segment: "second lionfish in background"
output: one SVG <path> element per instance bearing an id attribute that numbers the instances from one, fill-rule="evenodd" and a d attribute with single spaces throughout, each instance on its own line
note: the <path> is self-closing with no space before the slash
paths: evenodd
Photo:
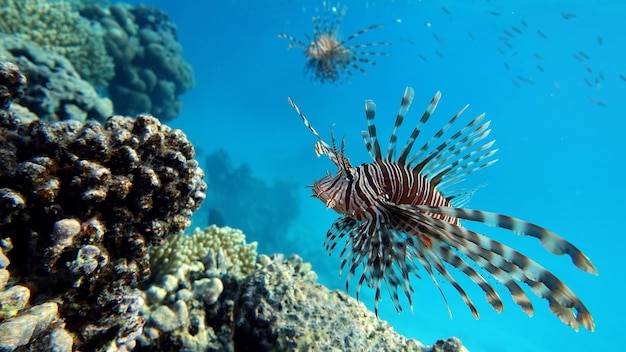
<path id="1" fill-rule="evenodd" d="M 597 270 L 586 255 L 569 242 L 547 229 L 510 216 L 465 208 L 472 193 L 456 188 L 464 176 L 495 163 L 493 141 L 485 141 L 490 132 L 490 121 L 484 121 L 483 113 L 464 126 L 448 132 L 467 107 L 463 108 L 415 152 L 411 151 L 420 134 L 422 128 L 436 108 L 440 98 L 438 91 L 396 157 L 396 132 L 402 123 L 413 99 L 413 89 L 406 88 L 386 153 L 381 150 L 374 122 L 376 106 L 372 100 L 366 101 L 367 130 L 362 132 L 363 140 L 373 162 L 354 167 L 345 155 L 343 140 L 338 150 L 332 133 L 332 146 L 325 142 L 290 98 L 290 103 L 316 137 L 316 154 L 326 154 L 338 168 L 337 174 L 329 174 L 313 183 L 313 195 L 341 215 L 332 225 L 326 236 L 325 244 L 327 251 L 332 252 L 340 241 L 344 241 L 340 270 L 348 269 L 347 287 L 352 275 L 358 274 L 357 297 L 363 283 L 375 290 L 375 311 L 381 296 L 381 286 L 384 281 L 397 311 L 402 311 L 397 290 L 401 289 L 412 307 L 413 289 L 408 276 L 413 275 L 419 278 L 418 270 L 421 265 L 444 296 L 435 276 L 437 271 L 456 289 L 475 317 L 480 317 L 472 301 L 447 269 L 452 267 L 465 274 L 485 292 L 487 301 L 498 312 L 503 311 L 503 301 L 487 279 L 491 278 L 506 287 L 515 302 L 531 317 L 534 312 L 533 304 L 518 283 L 527 284 L 534 294 L 548 301 L 550 310 L 566 324 L 578 331 L 579 325 L 593 332 L 594 324 L 592 316 L 580 299 L 558 278 L 535 261 L 510 247 L 464 227 L 459 220 L 464 219 L 507 229 L 519 235 L 536 237 L 546 249 L 554 254 L 567 254 L 579 269 L 597 275 Z M 482 268 L 481 272 L 476 271 L 475 266 Z"/>
<path id="2" fill-rule="evenodd" d="M 352 40 L 373 29 L 382 27 L 382 25 L 371 25 L 343 39 L 339 39 L 339 31 L 341 22 L 347 11 L 347 6 L 331 6 L 324 2 L 322 12 L 312 18 L 314 27 L 312 39 L 307 36 L 308 44 L 290 35 L 282 33 L 277 36 L 291 41 L 287 49 L 296 48 L 304 50 L 304 55 L 307 60 L 306 71 L 311 74 L 313 79 L 323 83 L 339 84 L 343 79 L 352 75 L 352 68 L 366 74 L 366 71 L 361 64 L 375 65 L 377 63 L 368 57 L 386 55 L 384 52 L 372 51 L 368 48 L 391 45 L 386 42 L 376 42 L 357 44 L 349 44 Z"/>

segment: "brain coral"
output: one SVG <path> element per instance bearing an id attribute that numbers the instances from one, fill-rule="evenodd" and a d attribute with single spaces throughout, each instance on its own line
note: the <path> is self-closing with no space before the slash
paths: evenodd
<path id="1" fill-rule="evenodd" d="M 30 287 L 31 301 L 37 302 L 55 300 L 60 302 L 59 310 L 68 330 L 76 336 L 76 349 L 92 350 L 110 343 L 131 349 L 144 321 L 137 313 L 143 304 L 139 292 L 132 286 L 150 274 L 148 245 L 162 243 L 165 234 L 181 231 L 189 225 L 189 217 L 205 197 L 206 185 L 202 179 L 203 173 L 194 159 L 194 148 L 181 131 L 171 129 L 150 115 L 138 115 L 135 120 L 119 116 L 112 117 L 103 125 L 96 122 L 83 123 L 76 121 L 20 123 L 12 114 L 5 111 L 0 114 L 0 156 L 3 166 L 0 170 L 0 240 L 11 242 L 12 248 L 7 254 L 11 262 L 11 277 L 15 282 Z M 0 86 L 11 87 L 15 79 L 4 75 L 0 77 Z M 0 70 L 10 74 L 12 70 Z"/>
<path id="2" fill-rule="evenodd" d="M 33 42 L 45 49 L 61 54 L 70 60 L 82 78 L 97 86 L 105 87 L 114 74 L 114 67 L 112 58 L 107 54 L 103 39 L 102 31 L 99 26 L 80 16 L 78 12 L 74 11 L 71 4 L 65 1 L 31 0 L 0 0 L 0 32 L 14 34 Z"/>

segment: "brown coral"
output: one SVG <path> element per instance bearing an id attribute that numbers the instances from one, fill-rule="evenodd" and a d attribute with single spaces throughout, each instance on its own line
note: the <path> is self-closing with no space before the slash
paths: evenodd
<path id="1" fill-rule="evenodd" d="M 169 128 L 150 115 L 139 115 L 135 120 L 119 116 L 112 117 L 106 123 L 69 121 L 48 123 L 37 121 L 23 125 L 6 111 L 0 115 L 0 154 L 3 164 L 0 174 L 0 239 L 10 239 L 14 247 L 8 254 L 11 264 L 11 276 L 17 282 L 28 286 L 33 297 L 40 301 L 56 298 L 61 301 L 60 310 L 69 330 L 77 335 L 79 349 L 90 350 L 112 341 L 119 345 L 132 344 L 144 321 L 137 313 L 143 302 L 132 285 L 150 274 L 147 246 L 161 243 L 165 234 L 178 232 L 190 224 L 189 217 L 204 198 L 205 184 L 202 179 L 203 173 L 194 159 L 194 148 L 182 132 Z M 2 75 L 0 86 L 12 86 Z"/>

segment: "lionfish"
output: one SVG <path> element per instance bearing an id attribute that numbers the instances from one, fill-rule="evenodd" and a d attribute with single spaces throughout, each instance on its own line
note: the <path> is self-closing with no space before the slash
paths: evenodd
<path id="1" fill-rule="evenodd" d="M 282 33 L 277 36 L 291 41 L 287 49 L 296 48 L 303 49 L 305 58 L 307 58 L 306 71 L 312 73 L 313 78 L 324 84 L 328 82 L 337 84 L 342 80 L 342 76 L 352 76 L 351 68 L 366 73 L 361 64 L 375 65 L 377 63 L 367 57 L 386 55 L 384 52 L 368 51 L 371 47 L 391 45 L 386 42 L 376 42 L 348 45 L 350 41 L 373 29 L 382 27 L 382 25 L 374 25 L 364 28 L 342 40 L 338 38 L 339 27 L 347 11 L 347 6 L 330 6 L 324 1 L 322 13 L 312 18 L 314 27 L 312 39 L 307 36 L 308 44 L 290 35 Z"/>
<path id="2" fill-rule="evenodd" d="M 506 287 L 515 303 L 530 317 L 534 312 L 533 305 L 519 283 L 527 284 L 535 295 L 548 301 L 550 310 L 563 322 L 577 331 L 580 325 L 589 330 L 594 331 L 594 320 L 583 303 L 561 280 L 532 259 L 504 244 L 466 228 L 461 223 L 461 219 L 483 223 L 487 225 L 507 229 L 519 235 L 536 237 L 549 252 L 559 255 L 567 254 L 579 269 L 597 276 L 597 270 L 585 254 L 569 242 L 543 227 L 510 216 L 465 208 L 473 192 L 456 188 L 465 176 L 495 163 L 493 141 L 486 140 L 491 131 L 483 113 L 458 129 L 455 123 L 468 106 L 464 107 L 415 152 L 411 152 L 423 127 L 437 107 L 442 93 L 436 93 L 401 150 L 396 157 L 397 130 L 401 125 L 412 103 L 414 91 L 408 86 L 404 93 L 386 153 L 381 150 L 374 121 L 376 106 L 370 99 L 365 102 L 367 130 L 362 132 L 362 137 L 373 162 L 354 167 L 344 153 L 344 139 L 338 149 L 331 129 L 332 146 L 325 142 L 292 100 L 287 99 L 317 139 L 315 147 L 317 157 L 325 153 L 339 169 L 334 175 L 329 173 L 311 186 L 313 195 L 341 215 L 326 233 L 325 248 L 331 254 L 340 241 L 345 241 L 340 257 L 340 274 L 347 267 L 346 291 L 351 277 L 360 273 L 356 290 L 356 299 L 363 283 L 375 290 L 375 311 L 378 316 L 378 302 L 381 298 L 381 286 L 384 281 L 396 311 L 402 311 L 398 291 L 402 290 L 411 308 L 413 289 L 409 279 L 410 274 L 420 278 L 419 265 L 428 274 L 442 295 L 450 316 L 451 310 L 434 274 L 439 273 L 455 288 L 476 319 L 480 316 L 472 301 L 447 269 L 452 267 L 466 275 L 485 292 L 488 303 L 499 313 L 503 310 L 503 302 L 488 280 L 494 280 Z M 482 268 L 480 274 L 474 267 Z"/>

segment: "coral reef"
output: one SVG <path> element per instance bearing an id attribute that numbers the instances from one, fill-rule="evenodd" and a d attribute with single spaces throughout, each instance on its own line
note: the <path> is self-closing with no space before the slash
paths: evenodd
<path id="1" fill-rule="evenodd" d="M 16 116 L 25 122 L 31 121 L 37 118 L 48 121 L 56 121 L 72 119 L 82 121 L 90 119 L 102 122 L 114 113 L 111 99 L 100 97 L 96 90 L 76 72 L 72 64 L 64 57 L 56 53 L 45 50 L 30 42 L 13 35 L 0 35 L 0 57 L 17 64 L 29 79 L 29 83 L 24 91 L 23 98 L 12 105 L 12 109 Z"/>
<path id="2" fill-rule="evenodd" d="M 248 238 L 259 241 L 263 251 L 270 253 L 280 248 L 267 248 L 273 243 L 281 243 L 280 250 L 287 251 L 289 242 L 287 231 L 299 213 L 298 187 L 297 183 L 284 180 L 275 180 L 271 185 L 260 179 L 253 174 L 251 168 L 246 164 L 234 167 L 227 152 L 222 149 L 208 155 L 205 161 L 207 181 L 212 191 L 207 197 L 204 208 L 209 209 L 209 223 L 217 223 L 222 222 L 226 225 L 242 229 Z"/>
<path id="3" fill-rule="evenodd" d="M 220 228 L 212 225 L 203 230 L 197 228 L 190 234 L 180 233 L 167 237 L 167 243 L 162 246 L 152 248 L 150 252 L 151 268 L 157 268 L 160 274 L 173 274 L 182 267 L 200 261 L 204 257 L 212 253 L 219 258 L 220 268 L 227 269 L 238 276 L 242 277 L 250 273 L 255 267 L 257 242 L 246 243 L 245 236 L 241 230 L 225 227 Z"/>
<path id="4" fill-rule="evenodd" d="M 29 305 L 30 297 L 30 291 L 26 286 L 18 285 L 9 285 L 10 274 L 6 267 L 11 263 L 4 252 L 10 250 L 12 244 L 7 240 L 3 240 L 0 244 L 0 351 L 12 351 L 20 347 L 28 345 L 30 351 L 47 351 L 68 352 L 72 351 L 72 338 L 69 332 L 64 328 L 64 324 L 58 314 L 59 307 L 57 303 L 52 301 L 42 303 L 35 305 Z"/>
<path id="5" fill-rule="evenodd" d="M 21 72 L 18 66 L 13 63 L 5 61 L 0 61 L 0 79 L 2 80 L 0 86 L 0 112 L 6 112 L 12 101 L 22 96 L 23 96 L 27 83 L 27 78 Z"/>
<path id="6" fill-rule="evenodd" d="M 190 225 L 189 217 L 205 197 L 206 185 L 202 179 L 204 174 L 194 159 L 194 148 L 181 131 L 171 129 L 150 115 L 139 115 L 135 120 L 119 116 L 111 117 L 104 125 L 94 122 L 83 123 L 76 121 L 22 123 L 6 110 L 0 116 L 0 156 L 4 166 L 0 171 L 0 239 L 13 246 L 6 256 L 11 262 L 11 277 L 14 284 L 28 287 L 31 301 L 38 302 L 56 301 L 67 330 L 76 336 L 75 347 L 80 350 L 94 350 L 101 348 L 131 350 L 145 322 L 138 314 L 144 300 L 134 285 L 150 275 L 148 246 L 162 243 L 165 234 L 178 232 Z M 3 63 L 0 79 L 0 91 L 19 91 L 20 81 L 10 67 Z"/>
<path id="7" fill-rule="evenodd" d="M 73 10 L 70 3 L 63 1 L 33 0 L 0 0 L 0 6 L 3 10 L 0 14 L 0 33 L 15 34 L 22 38 L 33 42 L 46 50 L 55 52 L 65 57 L 71 62 L 82 78 L 99 87 L 106 87 L 114 72 L 113 59 L 107 54 L 103 39 L 102 30 L 97 24 L 92 23 Z"/>
<path id="8" fill-rule="evenodd" d="M 142 5 L 115 4 L 107 8 L 96 6 L 87 6 L 80 10 L 81 15 L 100 24 L 105 31 L 104 40 L 108 54 L 115 60 L 115 74 L 109 86 L 109 93 L 118 114 L 133 115 L 147 112 L 167 121 L 179 115 L 182 104 L 177 97 L 194 86 L 193 69 L 182 57 L 182 49 L 177 39 L 175 25 L 166 13 L 152 6 Z"/>
<path id="9" fill-rule="evenodd" d="M 151 261 L 154 272 L 151 280 L 152 284 L 146 288 L 144 298 L 147 303 L 142 310 L 142 315 L 147 321 L 138 345 L 139 351 L 174 350 L 196 351 L 213 350 L 232 350 L 232 321 L 234 301 L 239 283 L 256 268 L 256 242 L 247 244 L 243 233 L 239 230 L 226 227 L 221 228 L 210 226 L 204 230 L 196 229 L 190 234 L 180 234 L 168 236 L 166 245 L 151 250 Z"/>
<path id="10" fill-rule="evenodd" d="M 295 255 L 287 259 L 281 255 L 269 256 L 261 255 L 257 258 L 256 269 L 245 277 L 230 275 L 232 267 L 227 270 L 221 269 L 214 252 L 194 264 L 181 264 L 181 270 L 163 276 L 145 291 L 146 305 L 141 312 L 147 321 L 143 334 L 138 340 L 136 351 L 307 351 L 404 351 L 427 352 L 467 352 L 457 338 L 438 341 L 432 346 L 426 346 L 415 340 L 408 340 L 394 331 L 390 325 L 380 320 L 361 303 L 341 291 L 331 291 L 316 282 L 316 274 L 311 269 L 311 265 Z"/>
<path id="11" fill-rule="evenodd" d="M 243 282 L 237 304 L 235 338 L 236 350 L 273 351 L 271 350 L 290 351 L 314 350 L 319 351 L 345 350 L 362 351 L 424 351 L 425 347 L 415 340 L 408 340 L 400 335 L 387 323 L 379 319 L 362 304 L 342 291 L 331 291 L 316 283 L 316 275 L 307 263 L 297 256 L 293 256 L 286 260 L 280 256 L 272 259 L 262 258 L 265 265 L 263 269 L 257 271 Z"/>

